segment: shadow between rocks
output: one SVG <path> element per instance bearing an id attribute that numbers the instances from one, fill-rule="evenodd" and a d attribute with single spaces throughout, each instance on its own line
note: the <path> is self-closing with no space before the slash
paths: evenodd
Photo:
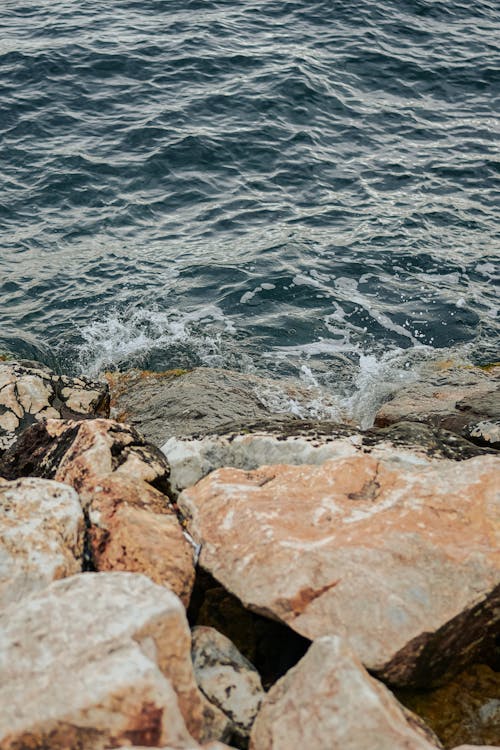
<path id="1" fill-rule="evenodd" d="M 202 625 L 213 627 L 231 640 L 239 650 L 255 667 L 260 675 L 264 689 L 267 690 L 304 656 L 310 645 L 310 641 L 296 633 L 285 625 L 252 612 L 244 607 L 238 598 L 230 593 L 206 571 L 198 568 L 188 613 L 188 619 L 191 627 Z"/>

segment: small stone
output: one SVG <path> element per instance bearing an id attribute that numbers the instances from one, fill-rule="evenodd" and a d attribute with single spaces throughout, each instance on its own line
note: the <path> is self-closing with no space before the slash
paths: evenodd
<path id="1" fill-rule="evenodd" d="M 230 721 L 231 732 L 241 738 L 248 738 L 253 722 L 261 704 L 264 694 L 259 674 L 249 661 L 243 657 L 236 647 L 230 640 L 213 628 L 199 625 L 192 630 L 192 657 L 197 683 L 200 689 L 210 702 L 223 711 Z"/>

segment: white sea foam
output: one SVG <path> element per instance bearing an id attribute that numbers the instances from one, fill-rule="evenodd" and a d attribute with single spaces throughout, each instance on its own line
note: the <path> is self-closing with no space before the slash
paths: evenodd
<path id="1" fill-rule="evenodd" d="M 80 334 L 83 340 L 78 353 L 78 363 L 81 370 L 95 376 L 106 369 L 118 368 L 123 365 L 140 367 L 154 352 L 165 352 L 172 348 L 187 347 L 189 351 L 201 364 L 213 366 L 228 366 L 224 343 L 225 337 L 231 337 L 236 331 L 234 325 L 217 305 L 207 305 L 190 312 L 182 312 L 176 309 L 161 311 L 153 309 L 138 309 L 128 312 L 112 312 L 104 319 L 85 326 L 80 329 Z"/>

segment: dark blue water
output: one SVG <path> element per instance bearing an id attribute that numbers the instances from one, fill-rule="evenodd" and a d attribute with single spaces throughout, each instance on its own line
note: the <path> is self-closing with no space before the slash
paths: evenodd
<path id="1" fill-rule="evenodd" d="M 0 347 L 43 359 L 66 371 L 135 365 L 156 368 L 211 364 L 296 376 L 333 387 L 370 362 L 408 363 L 422 354 L 485 361 L 498 358 L 499 199 L 499 8 L 494 0 L 358 0 L 354 1 L 196 0 L 2 0 L 0 11 Z"/>

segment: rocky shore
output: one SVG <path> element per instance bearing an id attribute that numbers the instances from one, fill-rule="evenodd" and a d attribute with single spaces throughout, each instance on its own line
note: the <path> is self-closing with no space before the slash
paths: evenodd
<path id="1" fill-rule="evenodd" d="M 112 373 L 101 381 L 61 376 L 35 362 L 6 360 L 0 368 L 0 750 L 100 750 L 116 748 L 295 750 L 410 750 L 500 748 L 500 366 L 461 367 L 448 363 L 427 366 L 419 383 L 401 389 L 379 408 L 373 428 L 362 431 L 344 415 L 341 422 L 304 420 L 279 410 L 275 382 L 221 370 Z M 282 384 L 295 404 L 308 403 L 308 390 Z"/>

